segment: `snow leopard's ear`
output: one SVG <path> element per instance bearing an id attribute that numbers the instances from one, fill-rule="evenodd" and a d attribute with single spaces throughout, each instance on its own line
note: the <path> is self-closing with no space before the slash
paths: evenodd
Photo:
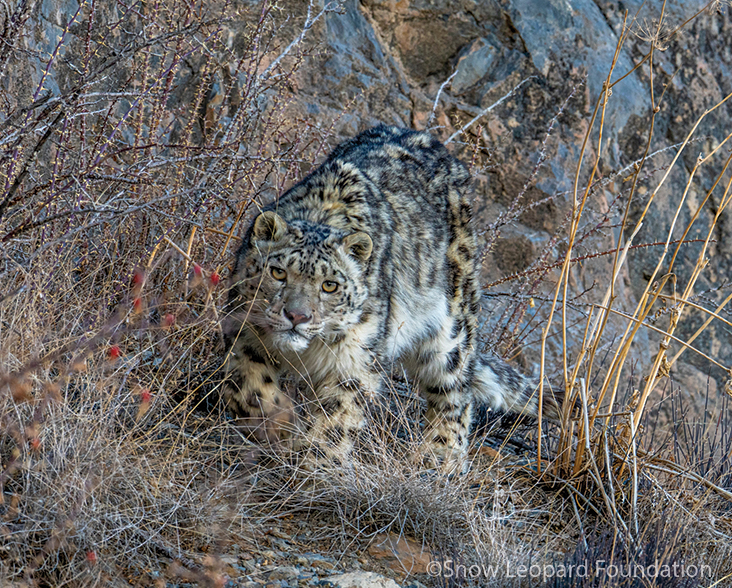
<path id="1" fill-rule="evenodd" d="M 279 215 L 272 211 L 265 211 L 258 216 L 254 222 L 252 234 L 252 240 L 257 240 L 276 241 L 282 238 L 287 233 L 287 224 Z"/>
<path id="2" fill-rule="evenodd" d="M 373 244 L 372 240 L 368 234 L 363 232 L 357 232 L 346 236 L 343 240 L 342 243 L 347 253 L 361 261 L 367 261 L 371 255 L 373 248 Z"/>

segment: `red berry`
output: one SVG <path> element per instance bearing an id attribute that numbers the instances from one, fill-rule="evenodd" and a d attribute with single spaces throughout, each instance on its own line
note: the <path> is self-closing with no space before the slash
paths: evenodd
<path id="1" fill-rule="evenodd" d="M 39 438 L 37 437 L 33 437 L 30 441 L 30 446 L 33 451 L 37 451 L 39 450 L 41 446 L 41 442 Z"/>
<path id="2" fill-rule="evenodd" d="M 86 556 L 87 562 L 91 564 L 95 564 L 97 560 L 97 556 L 95 552 L 96 551 L 89 550 L 91 551 L 87 551 Z"/>
<path id="3" fill-rule="evenodd" d="M 109 348 L 107 353 L 110 360 L 114 360 L 118 359 L 121 355 L 121 351 L 119 347 L 116 345 L 114 345 Z"/>
<path id="4" fill-rule="evenodd" d="M 217 272 L 213 272 L 210 276 L 210 281 L 212 285 L 212 286 L 216 287 L 220 282 L 220 276 Z"/>
<path id="5" fill-rule="evenodd" d="M 140 394 L 142 403 L 150 403 L 152 396 L 151 392 L 147 389 L 143 389 Z"/>
<path id="6" fill-rule="evenodd" d="M 202 270 L 201 266 L 195 263 L 194 264 L 193 268 L 194 270 L 194 274 L 198 277 L 200 278 L 202 275 Z"/>
<path id="7" fill-rule="evenodd" d="M 166 314 L 163 318 L 163 326 L 167 328 L 173 326 L 175 323 L 175 317 L 174 315 L 169 313 L 170 314 Z"/>

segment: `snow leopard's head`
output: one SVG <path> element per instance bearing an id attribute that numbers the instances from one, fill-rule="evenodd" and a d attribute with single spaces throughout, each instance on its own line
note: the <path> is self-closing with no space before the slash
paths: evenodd
<path id="1" fill-rule="evenodd" d="M 265 211 L 257 217 L 251 229 L 248 245 L 244 250 L 244 258 L 239 260 L 238 283 L 234 285 L 240 297 L 239 307 L 246 313 L 246 322 L 256 326 L 267 343 L 282 351 L 303 351 L 317 336 L 331 342 L 359 321 L 368 292 L 363 279 L 364 270 L 372 251 L 372 240 L 366 233 L 358 232 L 347 234 L 330 226 L 301 220 L 286 221 L 274 211 Z"/>

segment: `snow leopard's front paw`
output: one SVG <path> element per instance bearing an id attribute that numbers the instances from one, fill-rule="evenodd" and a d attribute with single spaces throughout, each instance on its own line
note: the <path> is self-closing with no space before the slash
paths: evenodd
<path id="1" fill-rule="evenodd" d="M 261 443 L 272 444 L 289 440 L 295 432 L 295 425 L 296 417 L 294 405 L 288 395 L 281 391 L 275 383 L 254 387 L 245 380 L 242 386 L 230 381 L 225 383 L 224 395 L 229 409 L 238 427 L 248 436 Z"/>
<path id="2" fill-rule="evenodd" d="M 353 393 L 340 386 L 319 389 L 318 401 L 309 418 L 309 427 L 306 433 L 294 441 L 302 457 L 300 461 L 307 463 L 317 469 L 335 466 L 346 466 L 351 462 L 354 444 L 358 432 L 365 424 L 364 413 L 356 401 Z"/>
<path id="3" fill-rule="evenodd" d="M 298 455 L 298 462 L 308 471 L 332 469 L 348 465 L 352 460 L 353 445 L 349 436 L 343 433 L 343 428 L 338 426 L 321 429 L 316 426 L 305 434 L 294 439 L 293 446 Z"/>

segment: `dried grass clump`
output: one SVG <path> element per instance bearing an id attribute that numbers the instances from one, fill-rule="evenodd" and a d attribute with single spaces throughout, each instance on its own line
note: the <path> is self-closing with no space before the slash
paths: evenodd
<path id="1" fill-rule="evenodd" d="M 544 497 L 549 517 L 534 511 L 526 518 L 516 517 L 501 529 L 486 523 L 490 536 L 515 547 L 533 539 L 516 530 L 527 524 L 542 537 L 542 553 L 530 550 L 523 561 L 534 559 L 557 561 L 579 541 L 582 557 L 643 564 L 652 552 L 669 565 L 680 562 L 709 570 L 707 577 L 678 576 L 666 581 L 671 587 L 723 582 L 732 576 L 729 560 L 732 546 L 728 526 L 730 453 L 728 404 L 725 398 L 711 400 L 704 390 L 694 390 L 703 422 L 686 422 L 680 417 L 662 429 L 654 424 L 674 364 L 684 355 L 697 354 L 715 367 L 725 393 L 732 396 L 732 369 L 696 346 L 712 323 L 729 326 L 730 281 L 705 292 L 698 287 L 721 245 L 714 238 L 732 203 L 730 134 L 713 142 L 695 161 L 682 185 L 671 186 L 688 148 L 701 142 L 697 129 L 709 114 L 729 106 L 729 94 L 701 113 L 681 143 L 668 146 L 653 133 L 665 96 L 652 93 L 643 155 L 626 168 L 600 178 L 603 161 L 605 113 L 613 92 L 622 92 L 624 73 L 616 74 L 614 60 L 584 136 L 566 223 L 527 269 L 490 285 L 514 283 L 510 301 L 487 339 L 488 346 L 509 354 L 536 332 L 541 346 L 541 394 L 549 394 L 550 361 L 558 359 L 560 370 L 551 383 L 567 392 L 561 428 L 548 431 L 540 421 L 532 438 L 540 440 L 536 456 L 517 461 L 511 474 L 493 472 L 504 487 L 515 485 L 533 496 L 527 506 L 540 504 L 538 488 L 551 488 L 559 493 Z M 629 312 L 619 304 L 617 284 L 636 249 L 658 251 L 655 265 L 651 265 L 646 287 Z M 573 90 L 551 122 L 532 176 L 509 209 L 483 235 L 489 248 L 504 226 L 534 206 L 521 200 L 542 167 L 550 135 L 572 96 Z M 590 293 L 576 291 L 573 273 L 577 264 L 604 257 L 611 259 L 610 274 Z M 655 221 L 661 198 L 671 199 L 672 218 L 663 240 L 650 243 L 637 242 L 643 224 Z M 701 11 L 672 31 L 661 31 L 662 16 L 647 53 L 638 61 L 655 81 L 654 54 L 705 11 Z M 484 535 L 475 534 L 473 545 L 463 536 L 460 550 L 465 561 L 479 560 L 482 552 L 501 562 L 500 556 L 485 550 Z M 465 134 L 465 147 L 479 160 L 480 132 L 473 138 L 466 132 L 475 118 L 449 137 Z M 378 495 L 361 494 L 361 508 L 385 513 Z M 702 194 L 687 223 L 680 224 L 692 190 Z M 601 251 L 586 253 L 596 237 L 610 238 L 613 244 Z M 616 57 L 637 24 L 627 20 L 617 46 Z M 677 334 L 684 323 L 701 325 L 684 338 Z M 473 465 L 472 475 L 492 476 L 491 469 Z M 586 585 L 620 585 L 608 577 Z M 429 542 L 432 535 L 428 526 L 415 531 Z M 562 532 L 549 532 L 549 525 L 561 521 Z M 546 312 L 532 310 L 536 301 L 545 303 Z M 467 485 L 465 491 L 477 505 L 475 490 Z M 717 404 L 712 421 L 706 409 Z M 519 90 L 524 81 L 497 103 Z M 433 486 L 433 495 L 441 496 L 439 488 Z M 389 487 L 386 479 L 375 487 Z M 451 503 L 447 493 L 440 500 Z"/>
<path id="2" fill-rule="evenodd" d="M 620 551 L 601 554 L 619 561 L 643 562 L 652 549 L 663 549 L 663 560 L 708 565 L 714 581 L 732 577 L 728 558 L 732 549 L 726 516 L 732 495 L 728 488 L 730 463 L 727 402 L 719 402 L 717 423 L 687 424 L 680 420 L 655 437 L 652 409 L 661 402 L 664 386 L 677 359 L 692 352 L 704 358 L 728 379 L 723 387 L 727 395 L 732 395 L 732 369 L 694 346 L 712 322 L 731 325 L 725 316 L 732 298 L 729 282 L 723 282 L 702 305 L 698 284 L 718 246 L 714 236 L 732 201 L 730 133 L 698 157 L 682 186 L 667 185 L 705 118 L 718 109 L 727 108 L 731 93 L 701 114 L 682 142 L 674 146 L 671 160 L 660 169 L 649 169 L 651 159 L 670 148 L 657 146 L 654 128 L 665 95 L 651 93 L 647 140 L 642 157 L 620 173 L 627 188 L 607 200 L 620 207 L 619 218 L 587 216 L 600 187 L 610 191 L 612 183 L 598 179 L 603 154 L 605 113 L 613 92 L 622 92 L 623 75 L 614 74 L 614 60 L 590 121 L 577 167 L 560 269 L 541 329 L 541 395 L 551 393 L 545 381 L 551 339 L 560 339 L 561 375 L 566 396 L 562 425 L 555 444 L 539 444 L 535 467 L 545 482 L 565 485 L 576 510 L 577 534 L 586 555 L 603 551 L 586 527 L 588 521 L 601 522 L 605 530 L 599 535 Z M 630 313 L 620 306 L 616 286 L 637 247 L 651 247 L 659 253 L 644 291 Z M 573 264 L 603 255 L 612 256 L 612 268 L 599 301 L 588 303 L 573 295 Z M 656 243 L 636 243 L 642 224 L 652 222 L 662 193 L 676 207 L 664 241 Z M 598 254 L 576 256 L 574 251 L 590 233 L 615 228 L 612 248 Z M 661 17 L 648 51 L 637 67 L 647 66 L 654 82 L 654 55 L 701 12 L 669 32 L 661 32 Z M 686 225 L 679 225 L 692 188 L 703 194 Z M 676 335 L 684 321 L 694 321 L 701 314 L 701 325 L 686 339 Z M 636 24 L 627 20 L 616 49 L 616 58 Z M 691 267 L 680 267 L 680 250 L 692 246 Z M 675 577 L 673 586 L 695 585 L 701 578 Z M 626 323 L 618 338 L 611 325 L 619 319 Z M 697 389 L 697 402 L 706 408 L 705 391 Z M 700 179 L 703 170 L 713 180 L 707 184 Z M 544 273 L 557 266 L 553 263 L 543 263 Z M 638 191 L 641 184 L 648 187 L 645 197 Z M 539 421 L 537 438 L 545 436 Z M 640 214 L 632 214 L 640 200 Z M 682 456 L 679 448 L 683 443 L 687 452 Z M 657 346 L 649 351 L 647 340 Z M 592 511 L 590 519 L 580 513 Z M 644 372 L 634 372 L 639 364 Z"/>
<path id="3" fill-rule="evenodd" d="M 352 461 L 347 464 L 322 463 L 317 470 L 304 469 L 296 462 L 282 458 L 282 451 L 268 453 L 269 461 L 259 471 L 251 490 L 251 500 L 261 503 L 264 517 L 306 518 L 311 522 L 314 540 L 319 540 L 337 553 L 352 553 L 384 535 L 415 538 L 428 558 L 438 561 L 453 561 L 469 565 L 489 563 L 506 570 L 532 557 L 537 503 L 551 517 L 546 504 L 547 494 L 533 475 L 529 480 L 511 461 L 491 452 L 487 455 L 476 455 L 467 475 L 450 475 L 423 468 L 420 457 L 424 449 L 419 440 L 419 424 L 412 418 L 416 413 L 413 400 L 396 388 L 382 401 L 366 430 L 361 433 Z M 548 552 L 553 552 L 560 543 L 556 537 L 545 536 L 553 546 Z M 377 418 L 381 408 L 389 411 L 388 419 Z M 414 573 L 425 574 L 420 566 Z M 406 571 L 412 564 L 403 562 Z"/>
<path id="4" fill-rule="evenodd" d="M 605 91 L 598 101 L 577 170 L 567 255 L 555 290 L 554 299 L 542 337 L 542 352 L 546 346 L 556 309 L 561 312 L 564 387 L 570 398 L 580 402 L 579 418 L 572 418 L 573 402 L 566 402 L 558 456 L 550 471 L 565 478 L 584 479 L 602 490 L 604 506 L 622 531 L 632 537 L 639 532 L 636 509 L 639 479 L 645 466 L 653 467 L 655 458 L 639 446 L 642 425 L 652 396 L 659 393 L 660 382 L 669 376 L 671 366 L 685 353 L 697 353 L 732 377 L 732 370 L 695 348 L 693 344 L 714 319 L 727 323 L 720 313 L 732 299 L 732 294 L 725 297 L 713 311 L 693 302 L 696 284 L 709 263 L 715 229 L 732 198 L 731 182 L 724 177 L 732 157 L 723 153 L 731 134 L 704 155 L 700 155 L 684 186 L 672 191 L 672 197 L 676 197 L 676 212 L 644 291 L 631 314 L 616 309 L 616 282 L 628 259 L 628 254 L 641 227 L 653 211 L 654 201 L 690 143 L 700 122 L 713 111 L 723 106 L 732 95 L 728 95 L 700 116 L 655 184 L 637 219 L 631 221 L 630 212 L 642 171 L 652 149 L 654 123 L 664 96 L 652 96 L 648 138 L 643 157 L 635 163 L 626 181 L 631 183 L 620 226 L 620 239 L 613 251 L 612 273 L 601 303 L 592 305 L 586 316 L 581 348 L 574 357 L 570 357 L 567 301 L 572 248 L 600 161 L 599 154 L 585 172 L 584 157 L 594 125 L 598 125 L 596 154 L 602 153 L 602 131 L 604 112 L 614 86 L 622 82 L 622 78 L 611 84 L 614 63 L 606 80 Z M 630 360 L 636 344 L 636 336 L 642 328 L 659 334 L 657 345 L 641 384 L 626 399 L 622 393 L 631 375 Z M 676 225 L 699 170 L 706 165 L 712 167 L 716 178 L 686 227 L 681 227 L 682 239 L 675 241 Z M 676 264 L 679 252 L 688 234 L 701 230 L 696 261 L 685 283 L 678 283 Z M 613 313 L 627 320 L 627 327 L 612 349 L 605 366 L 599 350 L 605 348 L 605 330 Z M 682 320 L 692 311 L 700 311 L 707 316 L 701 327 L 686 341 L 674 336 Z M 702 213 L 714 195 L 718 204 L 711 211 L 711 221 L 705 226 L 701 221 Z M 614 481 L 618 488 L 630 484 L 630 493 L 617 496 L 611 486 Z M 657 43 L 653 42 L 645 59 L 652 66 Z M 722 496 L 731 496 L 708 479 L 707 486 Z M 627 26 L 618 43 L 618 53 L 631 29 Z M 620 515 L 618 500 L 627 507 L 626 520 Z M 683 476 L 683 465 L 674 472 Z M 667 319 L 663 327 L 658 317 Z M 677 34 L 688 21 L 672 34 Z"/>
<path id="5" fill-rule="evenodd" d="M 221 539 L 232 516 L 223 497 L 237 494 L 239 481 L 228 465 L 248 462 L 247 446 L 230 449 L 228 426 L 218 410 L 201 426 L 196 407 L 212 406 L 221 355 L 217 348 L 223 278 L 247 214 L 295 179 L 326 143 L 329 132 L 295 121 L 289 112 L 292 79 L 308 51 L 306 33 L 334 4 L 318 12 L 314 7 L 291 25 L 301 28 L 290 45 L 276 5 L 237 7 L 225 2 L 183 3 L 167 0 L 152 5 L 82 4 L 66 23 L 49 58 L 23 51 L 23 39 L 42 23 L 30 18 L 32 6 L 21 2 L 3 32 L 2 86 L 7 90 L 0 104 L 0 507 L 0 578 L 32 584 L 99 583 L 129 570 L 164 570 L 173 557 L 207 579 L 206 565 L 185 556 Z M 37 86 L 29 88 L 30 72 L 37 63 L 43 73 Z"/>
<path id="6" fill-rule="evenodd" d="M 175 558 L 216 542 L 219 528 L 228 526 L 230 517 L 224 499 L 233 492 L 225 480 L 205 467 L 205 458 L 216 453 L 215 429 L 183 434 L 181 424 L 167 414 L 171 406 L 151 407 L 147 415 L 136 420 L 146 400 L 121 391 L 110 380 L 98 382 L 88 377 L 74 379 L 72 386 L 83 386 L 83 400 L 66 399 L 49 407 L 43 412 L 43 420 L 34 422 L 30 409 L 16 412 L 24 430 L 8 431 L 15 442 L 16 460 L 6 469 L 3 489 L 7 508 L 2 529 L 4 551 L 3 576 L 10 578 L 41 579 L 61 584 L 72 579 L 83 570 L 82 578 L 93 583 L 127 570 L 133 575 L 147 569 L 161 569 L 160 558 Z M 7 400 L 2 406 L 4 416 L 10 411 Z"/>
<path id="7" fill-rule="evenodd" d="M 306 471 L 281 448 L 252 448 L 227 421 L 217 400 L 222 352 L 217 346 L 226 268 L 249 214 L 290 184 L 324 151 L 331 132 L 292 117 L 290 84 L 307 54 L 307 33 L 334 4 L 319 11 L 311 3 L 297 22 L 286 22 L 268 2 L 237 12 L 229 3 L 163 1 L 143 7 L 84 5 L 66 25 L 52 53 L 42 63 L 42 82 L 29 90 L 15 74 L 28 58 L 19 45 L 29 21 L 28 5 L 21 2 L 3 31 L 0 80 L 9 90 L 0 103 L 0 577 L 28 585 L 95 585 L 145 573 L 150 584 L 175 577 L 203 585 L 221 585 L 225 580 L 217 557 L 252 524 L 301 516 L 332 549 L 343 554 L 382 533 L 415 536 L 438 562 L 496 567 L 495 578 L 439 578 L 441 585 L 526 586 L 506 575 L 520 565 L 586 561 L 647 562 L 651 554 L 663 562 L 711 566 L 714 582 L 730 575 L 730 425 L 725 402 L 718 421 L 676 422 L 666 436 L 654 435 L 651 411 L 673 363 L 693 348 L 713 320 L 729 325 L 724 313 L 732 297 L 722 285 L 713 308 L 694 290 L 708 263 L 715 228 L 731 201 L 726 138 L 698 160 L 686 184 L 673 190 L 680 213 L 701 169 L 713 168 L 717 176 L 687 227 L 670 226 L 663 243 L 636 243 L 640 225 L 653 214 L 655 199 L 695 137 L 696 125 L 680 146 L 655 145 L 652 131 L 661 97 L 653 97 L 645 156 L 612 177 L 625 179 L 604 210 L 592 210 L 601 190 L 615 190 L 611 181 L 597 178 L 604 146 L 601 131 L 611 89 L 622 92 L 622 80 L 608 82 L 589 123 L 567 219 L 528 270 L 499 282 L 516 288 L 488 345 L 509 354 L 533 333 L 541 335 L 541 394 L 547 394 L 551 342 L 560 358 L 557 379 L 568 395 L 561 427 L 488 421 L 489 440 L 477 439 L 469 474 L 450 478 L 421 468 L 411 456 L 419 452 L 419 401 L 399 381 L 379 406 L 351 464 Z M 617 309 L 616 284 L 634 250 L 643 247 L 660 251 L 647 288 L 631 313 Z M 598 302 L 570 287 L 574 265 L 611 257 L 612 271 Z M 538 203 L 522 204 L 523 193 L 485 233 L 487 247 L 498 239 L 502 228 Z M 679 250 L 693 241 L 699 255 L 684 284 L 674 277 Z M 677 329 L 692 311 L 706 317 L 694 336 L 681 341 Z M 653 184 L 639 217 L 630 214 L 639 183 Z M 620 235 L 617 242 L 593 254 L 582 248 L 604 234 Z M 713 213 L 700 238 L 688 239 L 713 201 Z M 569 97 L 549 125 L 544 149 L 569 102 Z M 651 357 L 638 334 L 648 332 L 657 346 Z M 671 162 L 650 169 L 650 159 L 672 152 Z M 653 38 L 643 63 L 651 67 L 658 44 Z M 527 187 L 535 180 L 547 155 L 543 149 Z M 634 372 L 633 360 L 646 356 L 642 375 Z M 621 586 L 593 578 L 581 586 Z M 610 330 L 619 321 L 625 328 L 617 339 Z M 667 586 L 695 586 L 687 577 Z M 663 44 L 677 33 L 663 30 Z M 541 300 L 545 313 L 530 309 Z"/>

